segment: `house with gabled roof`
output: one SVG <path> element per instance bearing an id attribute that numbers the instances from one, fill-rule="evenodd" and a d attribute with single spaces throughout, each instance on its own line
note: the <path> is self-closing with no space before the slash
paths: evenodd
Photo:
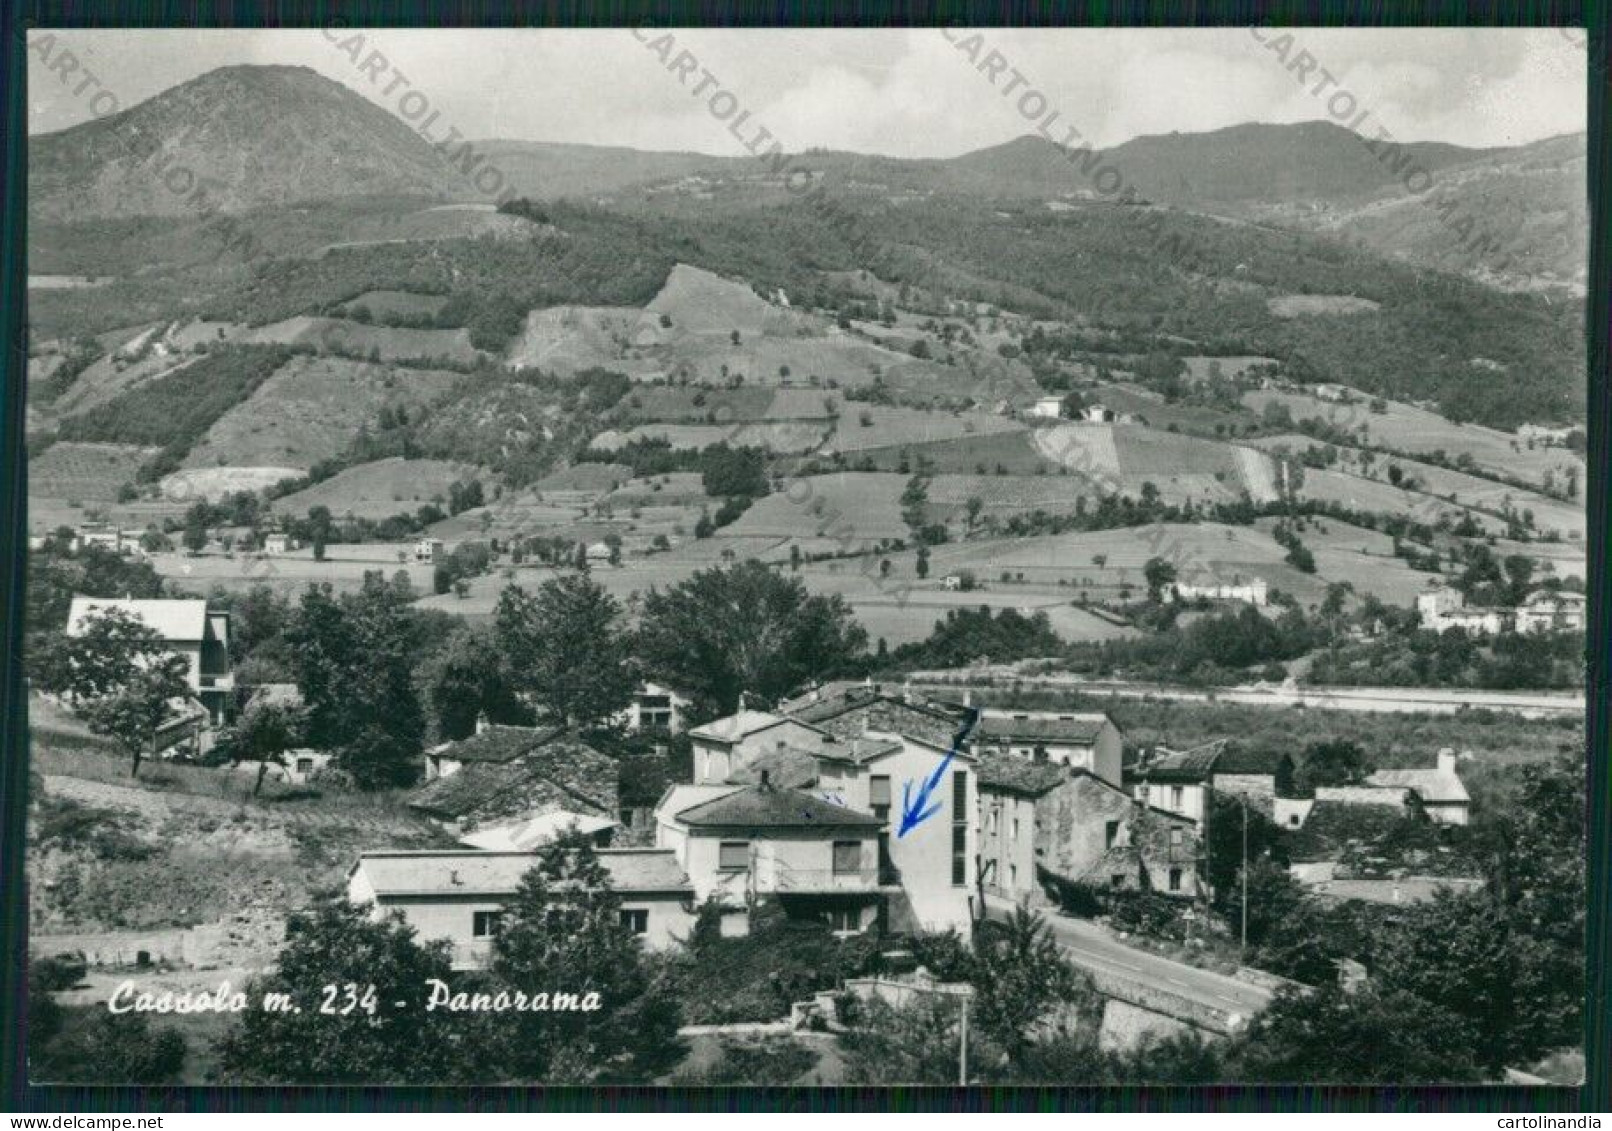
<path id="1" fill-rule="evenodd" d="M 970 738 L 971 747 L 983 753 L 1005 754 L 1022 758 L 1085 769 L 1116 786 L 1122 783 L 1123 735 L 1105 712 L 1012 711 L 986 708 Z"/>
<path id="2" fill-rule="evenodd" d="M 1155 891 L 1188 899 L 1202 894 L 1204 840 L 1196 820 L 1149 804 L 1084 767 L 1029 761 L 1012 754 L 984 754 L 978 763 L 979 794 L 980 894 L 1034 906 L 1050 903 L 1049 890 L 1069 884 L 1104 891 Z"/>
<path id="3" fill-rule="evenodd" d="M 1454 749 L 1446 748 L 1438 752 L 1434 767 L 1428 768 L 1375 770 L 1365 778 L 1366 786 L 1398 790 L 1407 789 L 1413 791 L 1419 800 L 1421 809 L 1429 819 L 1442 824 L 1463 825 L 1469 823 L 1471 798 L 1457 771 L 1458 758 Z"/>
<path id="4" fill-rule="evenodd" d="M 81 636 L 96 616 L 115 609 L 146 625 L 159 635 L 170 654 L 183 657 L 188 664 L 186 678 L 194 698 L 203 705 L 213 726 L 224 724 L 232 704 L 235 685 L 229 655 L 230 613 L 209 609 L 204 599 L 157 599 L 103 598 L 76 596 L 71 601 L 66 628 L 68 637 Z"/>
<path id="5" fill-rule="evenodd" d="M 481 721 L 476 734 L 459 741 L 442 744 L 428 752 L 426 782 L 411 793 L 406 803 L 413 809 L 462 833 L 484 825 L 531 818 L 557 810 L 615 821 L 619 818 L 619 769 L 616 762 L 561 729 L 490 725 Z"/>
<path id="6" fill-rule="evenodd" d="M 692 748 L 694 782 L 698 784 L 715 784 L 724 782 L 763 753 L 789 747 L 803 750 L 832 739 L 831 733 L 806 722 L 765 711 L 746 708 L 733 714 L 692 728 L 689 732 Z"/>
<path id="7" fill-rule="evenodd" d="M 905 692 L 897 694 L 872 681 L 835 681 L 809 690 L 780 704 L 776 713 L 801 721 L 841 739 L 849 739 L 872 732 L 910 735 L 930 743 L 949 744 L 967 720 L 970 712 L 965 705 L 924 698 Z"/>
<path id="8" fill-rule="evenodd" d="M 656 847 L 670 851 L 689 878 L 698 901 L 714 900 L 725 909 L 723 932 L 742 933 L 748 929 L 748 912 L 760 901 L 776 901 L 789 916 L 826 921 L 837 930 L 864 930 L 878 923 L 883 900 L 877 863 L 877 834 L 882 822 L 870 814 L 840 805 L 812 793 L 776 786 L 765 771 L 754 785 L 672 786 L 657 810 Z"/>
<path id="9" fill-rule="evenodd" d="M 1175 751 L 1162 746 L 1140 754 L 1134 763 L 1124 769 L 1124 783 L 1139 801 L 1191 818 L 1202 829 L 1207 830 L 1211 807 L 1212 785 L 1216 766 L 1226 747 L 1226 739 L 1217 739 L 1183 751 Z"/>
<path id="10" fill-rule="evenodd" d="M 355 905 L 369 907 L 376 918 L 398 912 L 423 941 L 445 940 L 452 944 L 453 965 L 459 970 L 485 967 L 505 907 L 538 857 L 527 851 L 485 851 L 469 850 L 372 851 L 361 854 L 347 875 L 347 898 Z M 693 887 L 670 851 L 649 849 L 599 849 L 596 855 L 610 877 L 611 890 L 620 898 L 620 921 L 651 949 L 662 949 L 687 940 L 695 922 Z"/>

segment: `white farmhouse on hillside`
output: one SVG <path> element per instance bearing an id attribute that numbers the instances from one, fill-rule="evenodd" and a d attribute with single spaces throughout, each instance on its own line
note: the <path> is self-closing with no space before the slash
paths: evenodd
<path id="1" fill-rule="evenodd" d="M 79 596 L 72 599 L 66 631 L 69 636 L 80 636 L 94 615 L 116 609 L 146 624 L 160 636 L 172 654 L 184 657 L 188 661 L 187 681 L 195 697 L 204 705 L 214 726 L 224 723 L 235 687 L 229 656 L 229 613 L 208 610 L 205 599 L 105 599 Z"/>

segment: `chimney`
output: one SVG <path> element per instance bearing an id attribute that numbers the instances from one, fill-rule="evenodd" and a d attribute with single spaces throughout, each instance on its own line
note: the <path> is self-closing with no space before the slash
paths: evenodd
<path id="1" fill-rule="evenodd" d="M 478 712 L 475 722 L 475 732 L 478 736 L 483 733 L 488 729 L 490 724 L 485 710 Z"/>
<path id="2" fill-rule="evenodd" d="M 1439 772 L 1451 774 L 1455 773 L 1457 760 L 1455 750 L 1447 747 L 1439 750 L 1437 757 L 1437 768 Z"/>
<path id="3" fill-rule="evenodd" d="M 969 688 L 964 690 L 963 701 L 963 705 L 966 707 L 973 707 L 973 700 L 972 689 Z"/>

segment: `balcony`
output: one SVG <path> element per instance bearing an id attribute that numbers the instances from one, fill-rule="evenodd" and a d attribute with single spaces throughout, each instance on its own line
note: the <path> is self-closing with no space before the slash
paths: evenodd
<path id="1" fill-rule="evenodd" d="M 879 874 L 877 868 L 865 867 L 853 871 L 793 867 L 782 862 L 772 862 L 758 869 L 756 891 L 782 894 L 827 894 L 849 892 L 876 892 L 879 886 Z"/>

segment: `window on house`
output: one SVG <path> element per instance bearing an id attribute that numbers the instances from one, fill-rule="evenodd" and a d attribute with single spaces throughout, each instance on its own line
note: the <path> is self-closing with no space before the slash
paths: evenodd
<path id="1" fill-rule="evenodd" d="M 838 931 L 855 931 L 861 929 L 861 914 L 859 909 L 851 908 L 830 908 L 825 913 L 825 918 L 831 930 Z"/>
<path id="2" fill-rule="evenodd" d="M 724 872 L 744 872 L 749 870 L 749 841 L 723 841 L 719 846 L 718 870 Z"/>
<path id="3" fill-rule="evenodd" d="M 618 912 L 620 925 L 636 935 L 646 934 L 648 927 L 648 909 L 622 909 Z"/>
<path id="4" fill-rule="evenodd" d="M 1000 810 L 994 807 L 990 812 L 989 830 L 992 835 L 998 834 L 999 824 Z"/>
<path id="5" fill-rule="evenodd" d="M 472 933 L 474 938 L 488 938 L 497 934 L 499 929 L 502 916 L 502 911 L 477 911 L 473 913 Z"/>
<path id="6" fill-rule="evenodd" d="M 869 781 L 869 803 L 870 809 L 874 816 L 882 820 L 888 819 L 891 800 L 891 792 L 890 779 L 889 775 L 872 775 Z"/>
<path id="7" fill-rule="evenodd" d="M 833 846 L 833 874 L 837 876 L 860 874 L 862 866 L 862 846 L 861 841 L 834 841 Z"/>
<path id="8" fill-rule="evenodd" d="M 967 882 L 967 833 L 969 821 L 968 771 L 955 771 L 952 780 L 953 817 L 952 838 L 952 886 L 964 886 Z"/>
<path id="9" fill-rule="evenodd" d="M 1123 888 L 1125 881 L 1125 876 L 1119 873 L 1111 874 L 1111 887 L 1116 888 Z"/>
<path id="10" fill-rule="evenodd" d="M 1118 838 L 1119 831 L 1121 822 L 1117 820 L 1111 820 L 1106 822 L 1105 829 L 1105 848 L 1113 848 Z"/>
<path id="11" fill-rule="evenodd" d="M 1170 792 L 1170 799 L 1172 807 L 1179 808 L 1183 805 L 1184 797 L 1184 791 L 1182 786 L 1172 786 Z"/>
<path id="12" fill-rule="evenodd" d="M 1289 822 L 1291 826 L 1297 827 L 1300 823 L 1300 815 L 1297 813 L 1292 813 L 1289 817 Z"/>
<path id="13" fill-rule="evenodd" d="M 312 773 L 314 766 L 314 760 L 310 757 L 299 757 L 296 762 L 296 770 L 299 775 L 306 775 Z"/>
<path id="14" fill-rule="evenodd" d="M 1172 828 L 1170 831 L 1170 842 L 1172 846 L 1178 846 L 1182 844 L 1183 836 L 1181 828 Z"/>
<path id="15" fill-rule="evenodd" d="M 1017 868 L 1016 864 L 1010 864 L 1009 869 L 1010 887 L 1017 888 Z"/>
<path id="16" fill-rule="evenodd" d="M 1182 876 L 1182 872 L 1180 868 L 1170 868 L 1168 875 L 1168 887 L 1170 891 L 1177 892 L 1181 890 Z"/>
<path id="17" fill-rule="evenodd" d="M 1020 823 L 1018 817 L 1012 818 L 1011 832 L 1012 840 L 1016 842 L 1019 837 L 1020 829 Z"/>

